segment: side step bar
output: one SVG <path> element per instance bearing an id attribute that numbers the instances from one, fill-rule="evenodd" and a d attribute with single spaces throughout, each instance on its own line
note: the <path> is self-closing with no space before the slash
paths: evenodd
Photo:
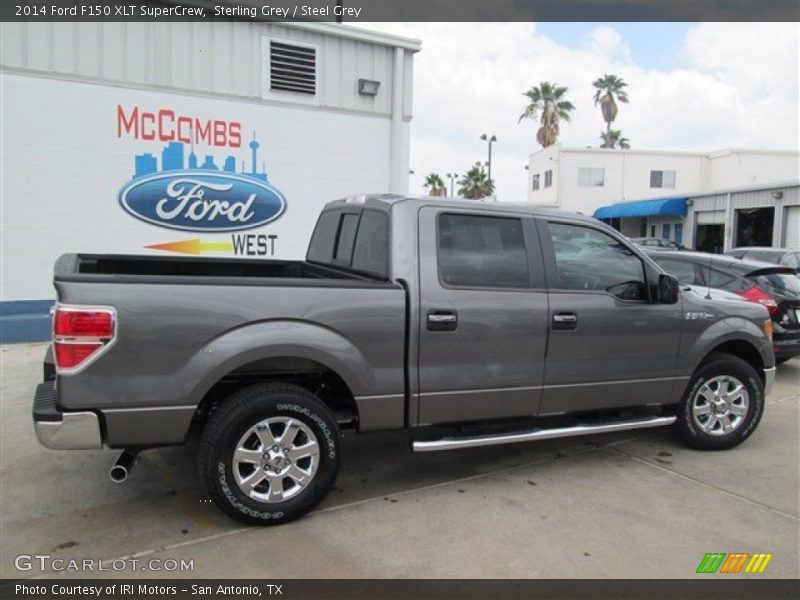
<path id="1" fill-rule="evenodd" d="M 435 440 L 414 440 L 412 444 L 414 452 L 429 452 L 515 443 L 577 436 L 671 425 L 676 420 L 676 416 L 663 416 L 661 417 L 651 417 L 594 424 L 585 424 L 568 427 L 545 429 L 534 429 L 526 431 L 517 431 L 504 434 L 498 434 L 474 436 L 450 436 Z"/>

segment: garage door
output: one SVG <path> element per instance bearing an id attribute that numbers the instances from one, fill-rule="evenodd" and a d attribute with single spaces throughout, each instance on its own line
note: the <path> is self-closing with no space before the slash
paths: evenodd
<path id="1" fill-rule="evenodd" d="M 700 225 L 719 224 L 725 224 L 725 211 L 699 211 L 695 213 L 696 217 L 696 223 Z"/>
<path id="2" fill-rule="evenodd" d="M 797 250 L 800 250 L 800 206 L 795 206 L 791 207 L 787 207 L 784 222 L 784 246 L 790 248 Z"/>

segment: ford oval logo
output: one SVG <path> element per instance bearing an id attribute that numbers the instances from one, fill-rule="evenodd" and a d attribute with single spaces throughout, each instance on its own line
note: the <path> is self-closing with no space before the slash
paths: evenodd
<path id="1" fill-rule="evenodd" d="M 159 226 L 178 230 L 212 232 L 223 232 L 249 229 L 269 223 L 280 217 L 286 209 L 286 198 L 270 184 L 250 176 L 231 173 L 204 172 L 197 170 L 176 170 L 134 179 L 127 183 L 119 192 L 119 201 L 123 209 L 138 219 Z"/>

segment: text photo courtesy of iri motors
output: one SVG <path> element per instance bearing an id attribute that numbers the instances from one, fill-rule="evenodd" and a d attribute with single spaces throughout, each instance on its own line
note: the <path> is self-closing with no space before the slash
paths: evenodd
<path id="1" fill-rule="evenodd" d="M 0 598 L 243 598 L 527 600 L 601 598 L 779 600 L 800 594 L 800 5 L 769 0 L 621 1 L 360 0 L 100 0 L 18 0 L 0 3 Z"/>

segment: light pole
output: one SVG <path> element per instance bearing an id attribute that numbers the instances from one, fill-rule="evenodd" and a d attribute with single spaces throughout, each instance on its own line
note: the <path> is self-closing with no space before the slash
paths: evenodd
<path id="1" fill-rule="evenodd" d="M 482 134 L 480 139 L 488 142 L 488 178 L 491 179 L 492 152 L 492 143 L 497 141 L 496 135 L 487 136 L 487 134 Z"/>
<path id="2" fill-rule="evenodd" d="M 451 198 L 455 197 L 454 194 L 454 181 L 457 179 L 458 175 L 457 173 L 446 173 L 446 177 L 450 179 L 450 184 Z"/>

